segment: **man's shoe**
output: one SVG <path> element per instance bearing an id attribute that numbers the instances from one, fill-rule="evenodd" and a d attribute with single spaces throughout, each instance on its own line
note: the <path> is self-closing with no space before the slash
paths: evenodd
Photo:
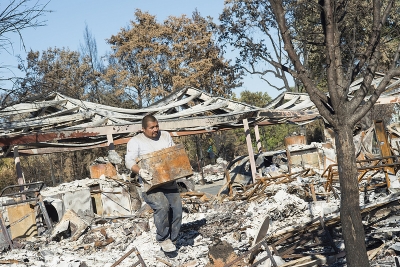
<path id="1" fill-rule="evenodd" d="M 172 242 L 170 239 L 166 239 L 166 240 L 159 242 L 161 249 L 165 252 L 172 252 L 176 251 L 176 247 Z"/>

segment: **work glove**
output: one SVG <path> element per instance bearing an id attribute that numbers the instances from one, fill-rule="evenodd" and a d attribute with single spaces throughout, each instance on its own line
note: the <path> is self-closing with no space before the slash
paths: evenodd
<path id="1" fill-rule="evenodd" d="M 142 179 L 146 183 L 151 185 L 152 184 L 151 180 L 152 182 L 152 176 L 149 172 L 148 170 L 144 169 L 140 169 L 139 171 L 139 175 Z"/>

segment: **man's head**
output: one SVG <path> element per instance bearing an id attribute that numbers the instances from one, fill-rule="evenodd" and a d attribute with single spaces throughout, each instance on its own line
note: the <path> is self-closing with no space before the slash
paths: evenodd
<path id="1" fill-rule="evenodd" d="M 154 139 L 158 137 L 159 131 L 159 125 L 157 119 L 152 115 L 146 115 L 142 120 L 142 130 L 145 136 L 151 139 Z"/>

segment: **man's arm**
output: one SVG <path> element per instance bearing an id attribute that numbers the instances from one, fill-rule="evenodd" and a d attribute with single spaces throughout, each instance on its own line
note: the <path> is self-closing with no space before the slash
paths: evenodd
<path id="1" fill-rule="evenodd" d="M 165 135 L 168 141 L 168 147 L 171 147 L 175 145 L 171 136 L 169 132 L 165 131 L 166 134 Z"/>
<path id="2" fill-rule="evenodd" d="M 140 169 L 138 165 L 137 164 L 136 159 L 139 155 L 139 147 L 137 143 L 132 140 L 130 140 L 127 145 L 127 151 L 125 157 L 125 164 L 126 168 L 132 171 L 137 174 L 138 174 Z"/>
<path id="3" fill-rule="evenodd" d="M 141 169 L 137 163 L 136 160 L 139 155 L 139 145 L 136 141 L 131 139 L 128 143 L 127 146 L 127 152 L 125 156 L 125 163 L 126 167 L 136 174 L 139 174 L 141 178 L 149 182 L 152 178 L 148 171 L 144 169 Z"/>

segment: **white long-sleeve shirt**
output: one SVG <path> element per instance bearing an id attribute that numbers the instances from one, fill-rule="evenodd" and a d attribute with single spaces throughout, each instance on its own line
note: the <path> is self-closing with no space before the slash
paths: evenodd
<path id="1" fill-rule="evenodd" d="M 142 133 L 135 136 L 127 143 L 127 152 L 125 156 L 125 165 L 130 171 L 132 167 L 137 164 L 136 159 L 140 156 L 156 151 L 170 147 L 175 145 L 170 134 L 166 131 L 160 131 L 159 135 L 156 139 L 152 139 L 147 137 Z"/>
<path id="2" fill-rule="evenodd" d="M 132 166 L 137 165 L 136 159 L 140 156 L 153 152 L 166 148 L 170 147 L 175 145 L 169 133 L 165 131 L 160 131 L 159 135 L 156 139 L 152 139 L 147 137 L 142 133 L 135 136 L 127 143 L 127 152 L 125 156 L 125 164 L 127 168 L 131 170 Z M 178 185 L 174 182 L 170 183 L 167 183 L 161 186 L 162 188 L 167 189 L 175 189 Z M 142 183 L 142 179 L 140 177 L 139 181 Z"/>

